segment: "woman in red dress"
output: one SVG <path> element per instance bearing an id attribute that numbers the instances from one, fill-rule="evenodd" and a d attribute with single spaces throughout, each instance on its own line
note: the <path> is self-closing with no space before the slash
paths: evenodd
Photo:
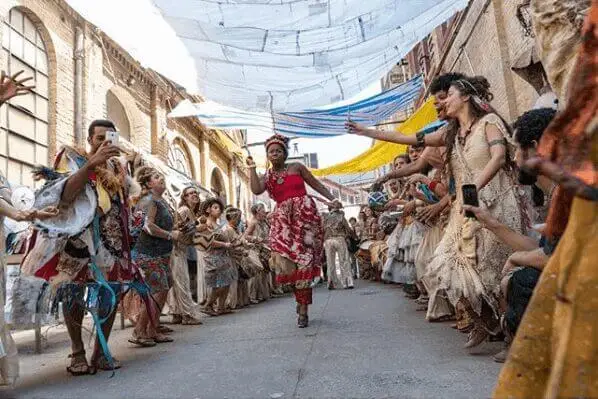
<path id="1" fill-rule="evenodd" d="M 302 328 L 308 327 L 308 307 L 312 302 L 312 293 L 311 284 L 313 279 L 320 276 L 320 265 L 322 260 L 323 238 L 322 224 L 314 200 L 307 195 L 306 184 L 330 201 L 337 202 L 328 189 L 314 177 L 304 165 L 299 163 L 286 163 L 288 155 L 288 138 L 280 135 L 275 135 L 266 141 L 267 158 L 271 165 L 264 176 L 258 176 L 255 164 L 251 158 L 247 160 L 251 175 L 251 189 L 256 196 L 266 191 L 277 204 L 275 209 L 270 216 L 271 227 L 269 236 L 271 252 L 271 263 L 276 272 L 278 283 L 291 288 L 294 292 L 297 304 L 298 326 Z"/>

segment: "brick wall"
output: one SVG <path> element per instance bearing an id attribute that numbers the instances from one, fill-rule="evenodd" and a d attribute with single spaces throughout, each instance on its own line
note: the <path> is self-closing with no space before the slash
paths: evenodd
<path id="1" fill-rule="evenodd" d="M 470 9 L 446 55 L 444 62 L 440 67 L 439 73 L 454 72 L 461 72 L 467 75 L 483 75 L 489 80 L 494 97 L 492 104 L 503 117 L 510 121 L 533 106 L 538 95 L 533 87 L 509 69 L 519 51 L 529 43 L 530 39 L 525 37 L 523 30 L 516 16 L 517 7 L 522 0 L 505 1 L 499 0 L 473 0 Z M 413 74 L 421 72 L 417 57 L 426 41 L 419 43 L 407 57 Z M 439 47 L 445 47 L 450 39 L 451 31 L 446 35 L 442 35 L 442 28 L 438 27 L 433 34 Z M 448 24 L 454 28 L 456 24 L 454 19 Z M 441 52 L 435 59 L 440 60 Z"/>

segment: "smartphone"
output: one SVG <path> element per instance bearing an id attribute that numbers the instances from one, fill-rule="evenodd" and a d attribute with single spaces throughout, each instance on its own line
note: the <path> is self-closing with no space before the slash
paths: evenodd
<path id="1" fill-rule="evenodd" d="M 479 203 L 477 190 L 476 185 L 472 184 L 466 184 L 461 187 L 463 195 L 463 203 L 470 206 L 479 207 Z M 464 216 L 468 217 L 475 218 L 475 215 L 470 211 L 466 211 Z"/>
<path id="2" fill-rule="evenodd" d="M 105 140 L 108 141 L 110 141 L 112 145 L 117 146 L 119 145 L 119 132 L 115 131 L 107 131 Z"/>

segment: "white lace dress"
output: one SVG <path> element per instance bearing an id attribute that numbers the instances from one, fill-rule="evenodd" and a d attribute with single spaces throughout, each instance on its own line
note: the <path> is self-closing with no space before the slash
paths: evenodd
<path id="1" fill-rule="evenodd" d="M 0 228 L 0 386 L 7 385 L 13 385 L 18 375 L 19 367 L 16 346 L 10 334 L 9 326 L 6 324 L 4 311 L 6 295 L 6 267 L 5 244 L 5 239 L 4 228 Z M 0 217 L 0 227 L 4 226 L 4 217 Z"/>
<path id="2" fill-rule="evenodd" d="M 442 290 L 454 307 L 461 298 L 468 300 L 474 311 L 480 316 L 484 300 L 497 315 L 500 274 L 505 262 L 512 251 L 507 245 L 501 243 L 491 231 L 480 228 L 478 221 L 466 218 L 461 212 L 462 197 L 461 186 L 465 184 L 472 184 L 492 158 L 485 131 L 486 125 L 494 125 L 502 132 L 505 139 L 510 140 L 504 125 L 497 115 L 489 114 L 478 121 L 474 126 L 464 146 L 457 141 L 450 161 L 456 189 L 457 198 L 451 210 L 447 227 L 442 240 L 439 244 L 427 269 L 426 278 L 434 280 L 434 290 Z M 518 189 L 513 178 L 502 168 L 487 185 L 479 191 L 480 206 L 486 207 L 495 218 L 515 231 L 524 232 L 525 225 Z M 431 292 L 430 297 L 434 296 L 436 292 Z"/>

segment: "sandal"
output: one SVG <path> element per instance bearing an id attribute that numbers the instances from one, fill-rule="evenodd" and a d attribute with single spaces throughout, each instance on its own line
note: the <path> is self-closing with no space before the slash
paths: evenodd
<path id="1" fill-rule="evenodd" d="M 217 312 L 218 315 L 226 315 L 235 313 L 234 311 L 229 309 L 227 309 Z"/>
<path id="2" fill-rule="evenodd" d="M 144 338 L 132 337 L 127 340 L 131 343 L 141 347 L 152 347 L 156 346 L 156 342 L 151 338 Z"/>
<path id="3" fill-rule="evenodd" d="M 70 354 L 68 358 L 72 358 L 70 366 L 67 366 L 66 370 L 73 376 L 81 376 L 85 375 L 92 374 L 92 368 L 88 364 L 85 356 L 86 352 L 83 350 L 78 352 Z"/>
<path id="4" fill-rule="evenodd" d="M 112 371 L 120 369 L 122 366 L 121 362 L 115 358 L 112 359 L 112 364 L 109 363 L 107 358 L 106 357 L 102 355 L 97 359 L 91 361 L 92 365 L 95 369 L 105 371 Z"/>
<path id="5" fill-rule="evenodd" d="M 183 320 L 184 320 L 183 316 L 178 314 L 173 314 L 172 317 L 171 324 L 182 324 Z"/>
<path id="6" fill-rule="evenodd" d="M 157 344 L 166 343 L 170 343 L 175 341 L 171 338 L 167 336 L 163 335 L 159 335 L 155 337 L 154 336 L 153 341 Z"/>
<path id="7" fill-rule="evenodd" d="M 308 315 L 299 315 L 297 324 L 299 328 L 304 328 L 308 327 L 308 324 L 309 320 Z"/>

